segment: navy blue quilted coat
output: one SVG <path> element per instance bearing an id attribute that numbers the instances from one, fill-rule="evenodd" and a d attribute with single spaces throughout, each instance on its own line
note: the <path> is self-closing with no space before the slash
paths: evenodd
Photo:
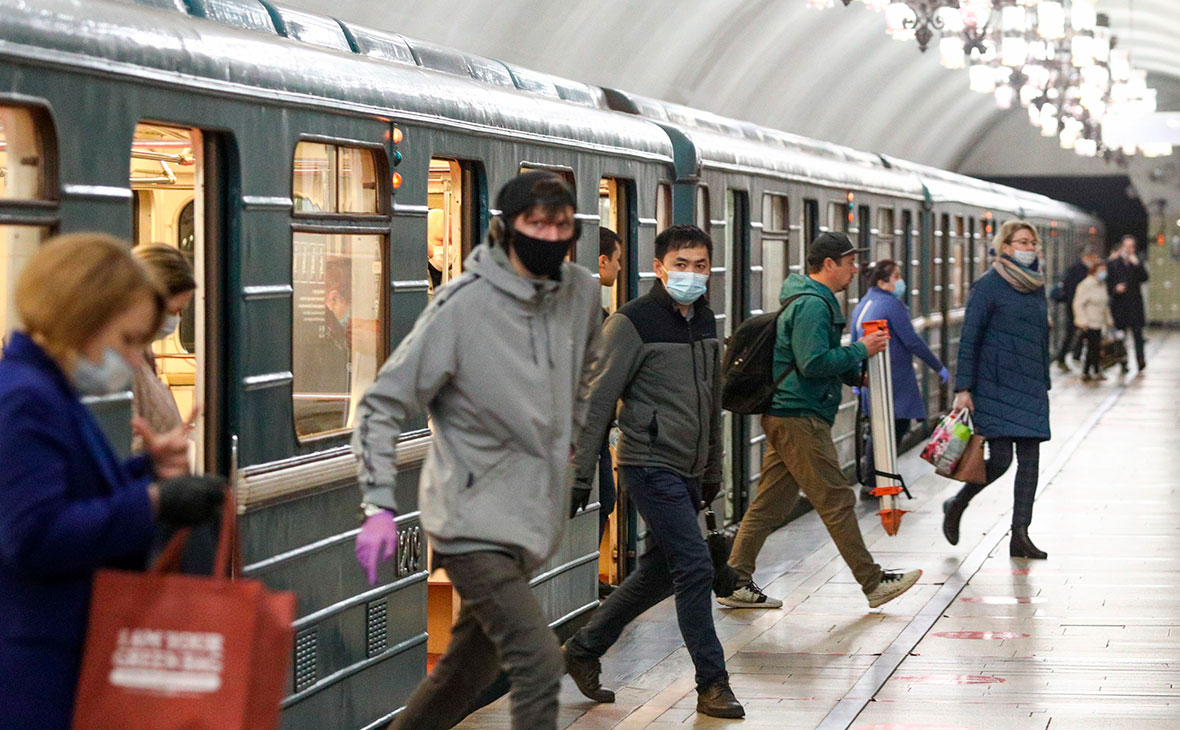
<path id="1" fill-rule="evenodd" d="M 963 325 L 955 381 L 955 391 L 970 390 L 975 408 L 973 415 L 976 430 L 986 437 L 1022 437 L 1046 440 L 1050 438 L 1048 391 L 1051 386 L 1049 374 L 1049 340 L 1047 304 L 1043 287 L 1029 293 L 1020 293 L 1003 279 L 994 269 L 990 269 L 972 285 Z"/>

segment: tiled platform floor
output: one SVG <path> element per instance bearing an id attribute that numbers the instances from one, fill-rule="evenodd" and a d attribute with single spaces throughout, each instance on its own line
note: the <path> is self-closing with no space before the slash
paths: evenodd
<path id="1" fill-rule="evenodd" d="M 965 514 L 959 546 L 949 546 L 941 536 L 941 501 L 958 486 L 935 475 L 911 451 L 902 464 L 916 497 L 897 537 L 886 537 L 869 505 L 862 504 L 862 529 L 875 556 L 886 567 L 922 567 L 924 578 L 908 594 L 879 609 L 870 609 L 813 513 L 777 532 L 766 545 L 757 577 L 769 593 L 785 600 L 781 611 L 714 609 L 735 691 L 748 710 L 745 721 L 724 721 L 696 715 L 691 665 L 679 637 L 670 599 L 637 621 L 604 659 L 604 684 L 620 689 L 615 705 L 596 705 L 582 698 L 567 677 L 562 690 L 562 726 L 577 730 L 740 726 L 751 728 L 850 728 L 854 730 L 1069 730 L 1180 730 L 1180 334 L 1154 332 L 1149 345 L 1149 370 L 1096 385 L 1081 384 L 1076 374 L 1054 374 L 1052 440 L 1041 447 L 1042 483 L 1030 534 L 1051 557 L 1045 562 L 1009 559 L 1006 533 L 1011 505 L 1011 473 L 980 495 Z M 501 699 L 459 725 L 467 730 L 509 728 L 507 699 Z"/>

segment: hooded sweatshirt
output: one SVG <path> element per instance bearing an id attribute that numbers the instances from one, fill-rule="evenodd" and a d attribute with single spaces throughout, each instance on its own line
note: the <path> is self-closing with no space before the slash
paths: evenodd
<path id="1" fill-rule="evenodd" d="M 420 520 L 436 551 L 448 554 L 493 550 L 515 554 L 533 569 L 554 553 L 566 520 L 570 494 L 570 448 L 586 417 L 589 376 L 595 363 L 600 320 L 598 284 L 584 267 L 563 263 L 559 280 L 532 281 L 516 274 L 502 248 L 483 245 L 475 249 L 464 264 L 464 273 L 440 291 L 383 367 L 359 404 L 352 449 L 359 458 L 359 478 L 364 502 L 395 510 L 396 445 L 402 424 L 424 408 L 430 415 L 433 435 L 419 483 Z"/>

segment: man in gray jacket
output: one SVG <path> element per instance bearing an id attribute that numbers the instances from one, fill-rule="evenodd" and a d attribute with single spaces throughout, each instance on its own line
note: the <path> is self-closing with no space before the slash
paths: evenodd
<path id="1" fill-rule="evenodd" d="M 572 443 L 585 420 L 589 374 L 594 364 L 600 318 L 598 285 L 586 269 L 563 260 L 577 237 L 574 196 L 564 182 L 550 172 L 523 173 L 503 187 L 496 201 L 501 215 L 491 222 L 489 244 L 475 249 L 464 265 L 464 273 L 439 291 L 385 365 L 359 405 L 353 448 L 360 460 L 359 473 L 366 519 L 357 540 L 356 555 L 375 584 L 377 564 L 393 555 L 396 544 L 395 501 L 396 445 L 402 424 L 425 407 L 431 418 L 433 437 L 419 483 L 420 520 L 434 551 L 434 567 L 445 567 L 462 607 L 446 652 L 396 720 L 395 728 L 450 728 L 461 719 L 471 700 L 506 668 L 511 688 L 512 727 L 517 730 L 556 729 L 562 660 L 558 643 L 528 585 L 532 572 L 555 551 L 564 527 L 570 496 L 569 463 Z"/>
<path id="2" fill-rule="evenodd" d="M 585 696 L 599 702 L 614 702 L 614 693 L 600 686 L 600 657 L 612 646 L 628 623 L 667 597 L 675 593 L 677 620 L 696 671 L 699 713 L 736 719 L 745 716 L 729 685 L 722 647 L 717 637 L 711 614 L 713 567 L 696 518 L 699 508 L 716 496 L 721 479 L 720 347 L 714 314 L 703 298 L 711 268 L 712 240 L 696 226 L 673 226 L 656 237 L 654 269 L 658 278 L 649 293 L 621 307 L 604 325 L 602 366 L 592 382 L 590 415 L 578 441 L 575 459 L 576 492 L 584 499 L 594 474 L 600 446 L 622 397 L 617 422 L 622 433 L 618 449 L 620 485 L 638 509 L 650 529 L 649 546 L 632 573 L 603 603 L 585 626 L 565 644 L 566 669 Z"/>

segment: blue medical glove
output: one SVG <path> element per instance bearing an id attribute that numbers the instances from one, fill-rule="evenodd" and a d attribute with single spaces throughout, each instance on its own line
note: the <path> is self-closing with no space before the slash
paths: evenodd
<path id="1" fill-rule="evenodd" d="M 938 374 L 943 384 L 949 383 L 950 374 L 948 369 L 945 366 L 940 369 Z"/>
<path id="2" fill-rule="evenodd" d="M 376 585 L 378 581 L 377 571 L 380 563 L 386 562 L 395 555 L 397 544 L 397 529 L 394 513 L 389 510 L 384 510 L 367 518 L 364 522 L 356 540 L 355 554 L 358 561 L 365 571 L 370 585 Z"/>
<path id="3" fill-rule="evenodd" d="M 861 394 L 861 387 L 859 386 L 852 386 L 852 391 L 855 396 L 859 397 Z"/>

